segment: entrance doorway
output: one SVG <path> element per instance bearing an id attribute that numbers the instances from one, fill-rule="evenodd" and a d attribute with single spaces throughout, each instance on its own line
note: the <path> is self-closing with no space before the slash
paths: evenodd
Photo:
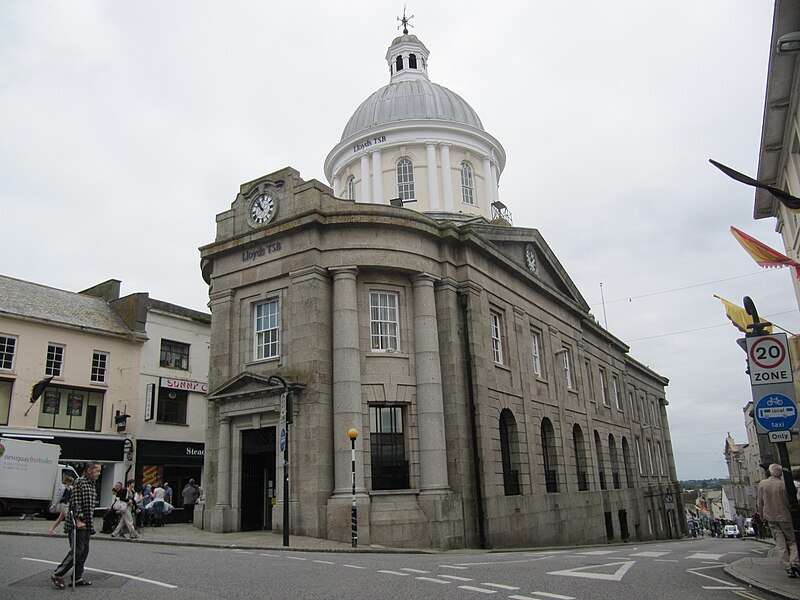
<path id="1" fill-rule="evenodd" d="M 272 530 L 272 509 L 276 491 L 276 426 L 252 430 L 243 430 L 242 437 L 241 531 Z"/>

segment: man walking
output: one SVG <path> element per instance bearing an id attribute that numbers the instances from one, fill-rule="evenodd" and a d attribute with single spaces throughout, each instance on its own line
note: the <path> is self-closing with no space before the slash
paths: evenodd
<path id="1" fill-rule="evenodd" d="M 199 492 L 194 479 L 190 479 L 187 485 L 182 489 L 182 496 L 183 508 L 187 523 L 193 523 L 193 516 L 195 505 L 199 496 Z"/>
<path id="2" fill-rule="evenodd" d="M 68 535 L 70 549 L 63 561 L 56 567 L 51 579 L 56 588 L 65 589 L 64 577 L 74 565 L 74 586 L 88 586 L 92 583 L 83 578 L 84 566 L 89 553 L 90 537 L 94 532 L 93 523 L 93 514 L 96 504 L 96 494 L 95 483 L 101 473 L 101 465 L 93 460 L 85 465 L 83 476 L 75 481 L 69 504 L 69 511 L 65 520 L 64 530 Z"/>
<path id="3" fill-rule="evenodd" d="M 795 578 L 800 571 L 800 560 L 794 534 L 786 487 L 782 475 L 782 469 L 781 465 L 774 463 L 768 466 L 770 477 L 759 483 L 757 504 L 758 512 L 764 521 L 769 523 L 775 541 L 778 552 L 784 564 L 789 565 L 786 571 L 789 577 Z"/>

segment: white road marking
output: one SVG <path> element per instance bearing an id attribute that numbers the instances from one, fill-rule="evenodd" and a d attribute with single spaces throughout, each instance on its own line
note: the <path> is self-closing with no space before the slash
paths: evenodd
<path id="1" fill-rule="evenodd" d="M 465 569 L 471 566 L 479 566 L 505 564 L 526 563 L 545 560 L 553 557 L 551 556 L 543 556 L 539 557 L 520 560 L 497 560 L 481 562 L 459 563 L 457 565 L 447 566 L 450 568 L 458 568 Z M 448 565 L 439 565 L 443 567 Z"/>
<path id="2" fill-rule="evenodd" d="M 671 553 L 667 551 L 660 552 L 650 551 L 645 551 L 632 554 L 629 556 L 648 557 L 660 557 Z"/>
<path id="3" fill-rule="evenodd" d="M 266 553 L 260 553 L 260 555 L 265 556 L 274 557 L 278 557 L 278 555 Z"/>
<path id="4" fill-rule="evenodd" d="M 489 583 L 485 582 L 481 582 L 481 585 L 489 587 L 495 588 L 512 591 L 519 590 L 519 587 L 510 586 L 502 584 Z"/>
<path id="5" fill-rule="evenodd" d="M 321 560 L 316 560 L 316 559 L 312 561 L 315 563 L 324 564 L 328 564 L 330 565 L 337 564 L 331 561 Z"/>
<path id="6" fill-rule="evenodd" d="M 620 561 L 622 562 L 609 563 L 601 565 L 593 565 L 564 570 L 549 572 L 546 574 L 594 579 L 614 581 L 620 581 L 636 561 Z M 618 567 L 613 573 L 604 573 L 592 572 L 592 570 L 604 569 L 608 567 Z"/>
<path id="7" fill-rule="evenodd" d="M 514 595 L 510 595 L 509 598 L 515 600 L 541 600 L 539 599 L 528 596 Z"/>
<path id="8" fill-rule="evenodd" d="M 710 590 L 743 590 L 746 588 L 741 587 L 731 586 L 702 586 L 703 589 Z"/>
<path id="9" fill-rule="evenodd" d="M 345 567 L 357 569 L 366 569 L 366 567 L 362 566 L 348 564 L 344 564 L 341 566 Z"/>
<path id="10" fill-rule="evenodd" d="M 595 555 L 599 556 L 617 553 L 620 551 L 618 550 L 597 550 L 593 551 L 589 551 L 580 553 L 577 554 L 582 555 Z"/>
<path id="11" fill-rule="evenodd" d="M 731 554 L 748 555 L 749 553 L 750 552 L 738 551 L 734 551 L 732 552 L 728 552 Z"/>
<path id="12" fill-rule="evenodd" d="M 409 576 L 409 574 L 407 573 L 402 573 L 397 571 L 385 570 L 378 570 L 377 572 L 386 574 L 390 574 L 400 576 Z"/>
<path id="13" fill-rule="evenodd" d="M 654 559 L 654 562 L 681 562 L 677 559 Z"/>
<path id="14" fill-rule="evenodd" d="M 479 592 L 487 594 L 494 594 L 498 592 L 495 590 L 491 590 L 483 588 L 471 586 L 463 585 L 461 586 L 457 586 L 461 589 L 462 589 Z"/>
<path id="15" fill-rule="evenodd" d="M 718 554 L 706 553 L 696 553 L 685 558 L 689 559 L 710 560 L 719 560 L 725 553 Z"/>
<path id="16" fill-rule="evenodd" d="M 758 549 L 752 549 L 751 552 L 754 552 L 760 554 L 764 554 L 765 552 L 764 550 Z"/>
<path id="17" fill-rule="evenodd" d="M 473 579 L 469 578 L 462 577 L 450 575 L 441 575 L 442 578 L 449 579 L 457 581 L 473 581 Z"/>
<path id="18" fill-rule="evenodd" d="M 533 594 L 538 596 L 542 596 L 548 598 L 552 598 L 556 600 L 576 600 L 575 597 L 567 596 L 556 594 L 543 592 L 539 591 L 535 591 Z"/>
<path id="19" fill-rule="evenodd" d="M 176 589 L 178 586 L 154 580 L 144 578 L 123 573 L 93 568 L 85 567 L 85 571 L 100 573 L 126 578 L 132 580 L 148 583 L 158 586 L 172 589 Z M 49 564 L 56 565 L 60 564 L 59 562 L 33 558 L 22 557 L 21 559 L 24 560 Z"/>
<path id="20" fill-rule="evenodd" d="M 464 566 L 448 565 L 439 565 L 440 568 L 444 568 L 460 570 L 465 570 L 468 568 Z"/>
<path id="21" fill-rule="evenodd" d="M 419 576 L 421 577 L 416 577 L 417 580 L 425 581 L 442 584 L 448 584 L 452 582 L 448 581 L 431 577 L 427 577 Z"/>
<path id="22" fill-rule="evenodd" d="M 710 569 L 715 569 L 719 568 L 725 565 L 718 565 L 720 566 L 699 567 L 687 569 L 687 572 L 706 578 L 728 587 L 733 587 L 735 584 L 699 572 L 700 571 Z"/>
<path id="23" fill-rule="evenodd" d="M 407 571 L 411 573 L 428 574 L 431 572 L 429 571 L 422 570 L 410 568 L 401 568 L 402 571 Z"/>
<path id="24" fill-rule="evenodd" d="M 287 556 L 286 558 L 288 559 L 301 561 L 305 561 L 309 560 L 307 558 L 291 556 Z"/>
<path id="25" fill-rule="evenodd" d="M 542 551 L 538 552 L 524 553 L 525 556 L 534 556 L 544 554 L 552 555 L 557 554 L 562 554 L 568 552 L 568 550 L 554 550 L 550 551 Z"/>

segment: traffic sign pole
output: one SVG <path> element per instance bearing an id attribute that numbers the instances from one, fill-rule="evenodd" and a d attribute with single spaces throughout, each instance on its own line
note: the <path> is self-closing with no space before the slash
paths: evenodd
<path id="1" fill-rule="evenodd" d="M 743 301 L 746 312 L 754 319 L 745 340 L 749 372 L 755 407 L 754 414 L 757 432 L 772 434 L 783 431 L 789 433 L 797 421 L 796 393 L 793 382 L 791 361 L 788 349 L 788 340 L 786 334 L 770 334 L 765 330 L 769 323 L 760 320 L 756 307 L 751 298 L 746 296 Z M 783 477 L 796 541 L 800 541 L 800 507 L 791 471 L 791 465 L 785 440 L 775 442 L 783 472 Z"/>

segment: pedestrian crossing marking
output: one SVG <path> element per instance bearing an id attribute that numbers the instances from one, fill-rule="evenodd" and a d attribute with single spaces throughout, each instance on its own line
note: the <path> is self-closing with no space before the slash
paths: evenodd
<path id="1" fill-rule="evenodd" d="M 489 587 L 495 588 L 512 591 L 515 591 L 521 589 L 518 587 L 510 586 L 502 584 L 489 583 L 485 582 L 481 582 L 481 585 Z"/>
<path id="2" fill-rule="evenodd" d="M 451 583 L 451 582 L 441 579 L 431 577 L 427 577 L 421 576 L 420 577 L 416 577 L 417 580 L 425 581 L 442 584 L 447 584 Z"/>
<path id="3" fill-rule="evenodd" d="M 469 581 L 473 581 L 473 579 L 469 578 L 462 577 L 450 575 L 441 575 L 442 578 L 451 579 L 457 581 L 465 581 L 463 582 Z"/>
<path id="4" fill-rule="evenodd" d="M 410 568 L 401 568 L 401 571 L 406 571 L 412 573 L 424 574 L 428 574 L 431 572 L 429 571 L 422 570 Z"/>
<path id="5" fill-rule="evenodd" d="M 386 574 L 390 574 L 400 576 L 407 576 L 410 574 L 406 573 L 402 573 L 397 571 L 385 570 L 378 570 L 377 572 Z"/>
<path id="6" fill-rule="evenodd" d="M 547 598 L 551 598 L 555 600 L 576 600 L 575 597 L 568 596 L 538 591 L 532 593 L 537 596 L 541 596 Z M 535 600 L 540 600 L 539 598 Z"/>
<path id="7" fill-rule="evenodd" d="M 440 568 L 445 568 L 459 570 L 465 570 L 469 567 L 464 566 L 448 565 L 439 565 Z"/>
<path id="8" fill-rule="evenodd" d="M 620 581 L 628 571 L 635 563 L 635 561 L 622 561 L 598 565 L 593 565 L 557 571 L 547 573 L 551 575 L 558 575 L 612 581 Z M 609 568 L 610 567 L 617 567 L 612 573 L 600 572 L 595 571 Z"/>

